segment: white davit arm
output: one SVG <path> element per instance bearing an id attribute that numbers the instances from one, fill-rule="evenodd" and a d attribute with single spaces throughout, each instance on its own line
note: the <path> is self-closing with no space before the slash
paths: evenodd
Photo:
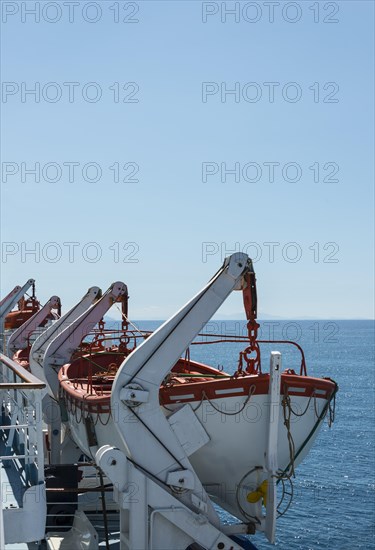
<path id="1" fill-rule="evenodd" d="M 38 337 L 32 346 L 29 358 L 31 372 L 37 377 L 45 382 L 45 378 L 43 368 L 43 359 L 46 349 L 52 340 L 67 327 L 85 311 L 101 296 L 101 291 L 99 287 L 91 287 L 79 302 L 70 310 Z"/>
<path id="2" fill-rule="evenodd" d="M 6 315 L 12 310 L 15 305 L 35 282 L 35 279 L 30 279 L 22 286 L 24 287 L 16 286 L 0 303 L 0 324 L 1 328 L 2 328 Z"/>
<path id="3" fill-rule="evenodd" d="M 73 353 L 79 346 L 83 338 L 88 334 L 115 302 L 122 298 L 127 299 L 128 293 L 127 286 L 121 282 L 115 282 L 111 286 L 96 303 L 95 303 L 55 338 L 48 346 L 45 352 L 43 363 L 43 367 L 50 394 L 55 397 L 58 397 L 59 384 L 57 374 L 58 368 L 69 361 Z"/>
<path id="4" fill-rule="evenodd" d="M 8 350 L 13 355 L 16 351 L 27 347 L 29 337 L 43 322 L 51 312 L 54 309 L 60 310 L 60 298 L 57 296 L 52 296 L 45 305 L 24 323 L 15 331 L 12 334 L 8 342 Z"/>
<path id="5" fill-rule="evenodd" d="M 252 262 L 246 254 L 238 253 L 226 259 L 222 267 L 203 289 L 169 320 L 166 322 L 125 359 L 118 371 L 113 386 L 111 396 L 111 407 L 118 415 L 118 420 L 115 424 L 134 461 L 162 482 L 168 484 L 171 472 L 178 470 L 189 470 L 190 487 L 195 495 L 187 494 L 180 498 L 191 508 L 197 500 L 204 501 L 203 507 L 208 506 L 211 521 L 215 521 L 210 510 L 209 499 L 182 446 L 175 435 L 159 404 L 159 390 L 161 383 L 196 336 L 233 290 L 242 288 L 244 275 L 253 271 Z"/>
<path id="6" fill-rule="evenodd" d="M 13 296 L 21 290 L 21 287 L 18 285 L 14 287 L 14 288 L 11 292 L 7 293 L 9 294 L 3 298 L 0 302 L 0 312 L 4 311 L 3 310 L 3 307 L 11 300 Z"/>

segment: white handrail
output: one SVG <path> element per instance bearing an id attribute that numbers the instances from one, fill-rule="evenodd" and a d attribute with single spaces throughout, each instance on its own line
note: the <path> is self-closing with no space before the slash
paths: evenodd
<path id="1" fill-rule="evenodd" d="M 40 540 L 44 532 L 46 520 L 45 488 L 44 477 L 44 453 L 42 419 L 42 400 L 45 384 L 25 369 L 4 355 L 0 353 L 0 405 L 1 409 L 0 430 L 5 448 L 0 457 L 0 463 L 13 465 L 19 469 L 20 460 L 24 467 L 25 475 L 22 482 L 24 492 L 21 506 L 4 508 L 4 487 L 1 483 L 0 496 L 2 504 L 0 512 L 0 549 L 5 548 L 5 544 L 29 542 Z M 19 490 L 19 486 L 14 487 L 11 482 L 12 492 Z"/>

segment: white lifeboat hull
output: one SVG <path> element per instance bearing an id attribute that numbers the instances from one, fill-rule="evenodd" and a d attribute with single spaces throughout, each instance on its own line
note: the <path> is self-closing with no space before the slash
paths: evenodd
<path id="1" fill-rule="evenodd" d="M 193 395 L 187 386 L 184 387 L 185 393 L 177 396 L 179 401 L 162 406 L 167 417 L 185 403 L 189 403 L 209 437 L 209 442 L 188 457 L 207 491 L 217 503 L 229 512 L 244 521 L 248 518 L 242 513 L 243 509 L 251 516 L 254 512 L 254 505 L 247 503 L 246 496 L 250 491 L 255 490 L 258 477 L 250 475 L 247 479 L 246 474 L 265 468 L 265 456 L 268 428 L 270 420 L 268 393 L 256 393 L 249 398 L 246 390 L 250 386 L 242 383 L 244 394 L 213 398 L 192 400 Z M 302 461 L 313 445 L 328 408 L 334 385 L 332 381 L 302 377 L 294 377 L 308 381 L 325 383 L 326 389 L 318 389 L 308 395 L 299 395 L 301 388 L 295 388 L 297 395 L 290 391 L 290 409 L 283 407 L 282 403 L 284 395 L 280 394 L 280 407 L 278 435 L 278 463 L 281 471 L 286 470 L 294 460 L 295 467 Z M 107 411 L 95 412 L 95 410 L 84 410 L 71 400 L 67 399 L 67 411 L 72 438 L 85 454 L 94 458 L 95 452 L 103 445 L 113 445 L 129 453 L 115 428 L 116 411 L 109 412 L 109 401 Z M 291 456 L 289 442 L 291 437 L 294 443 L 294 456 Z M 290 415 L 289 435 L 284 415 Z M 129 422 L 137 421 L 129 411 Z M 241 378 L 236 385 L 241 387 Z"/>

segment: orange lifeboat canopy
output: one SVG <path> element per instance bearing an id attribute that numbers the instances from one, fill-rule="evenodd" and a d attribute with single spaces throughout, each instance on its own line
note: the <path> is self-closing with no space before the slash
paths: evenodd
<path id="1" fill-rule="evenodd" d="M 6 315 L 4 325 L 5 330 L 12 330 L 18 328 L 40 309 L 40 303 L 34 298 L 30 298 L 26 300 L 20 300 L 18 304 L 19 309 L 12 311 Z"/>

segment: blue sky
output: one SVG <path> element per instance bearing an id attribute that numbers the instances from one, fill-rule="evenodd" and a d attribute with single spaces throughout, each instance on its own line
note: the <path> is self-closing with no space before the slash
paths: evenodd
<path id="1" fill-rule="evenodd" d="M 275 7 L 274 23 L 270 23 L 267 5 L 259 1 L 245 11 L 246 2 L 227 2 L 222 5 L 237 10 L 237 16 L 221 12 L 221 2 L 103 2 L 79 2 L 70 23 L 67 3 L 30 2 L 2 2 L 2 223 L 1 294 L 34 276 L 42 302 L 57 293 L 66 308 L 71 307 L 92 284 L 106 289 L 116 279 L 129 284 L 132 318 L 161 319 L 173 313 L 215 273 L 227 252 L 242 250 L 256 257 L 260 313 L 290 318 L 374 318 L 373 163 L 373 71 L 373 2 L 318 3 L 311 2 L 283 3 Z M 242 309 L 240 293 L 235 293 L 222 307 L 218 315 L 238 315 Z M 40 86 L 40 100 L 24 91 Z M 123 17 L 139 22 L 114 22 L 116 11 Z M 36 165 L 40 181 L 25 171 Z M 40 9 L 40 23 L 26 10 Z M 273 181 L 270 175 L 270 163 L 276 163 Z M 237 169 L 237 176 L 224 171 Z M 120 181 L 114 181 L 118 166 Z M 268 93 L 274 88 L 273 103 Z M 237 94 L 224 94 L 233 88 Z M 62 97 L 53 103 L 55 93 Z"/>

